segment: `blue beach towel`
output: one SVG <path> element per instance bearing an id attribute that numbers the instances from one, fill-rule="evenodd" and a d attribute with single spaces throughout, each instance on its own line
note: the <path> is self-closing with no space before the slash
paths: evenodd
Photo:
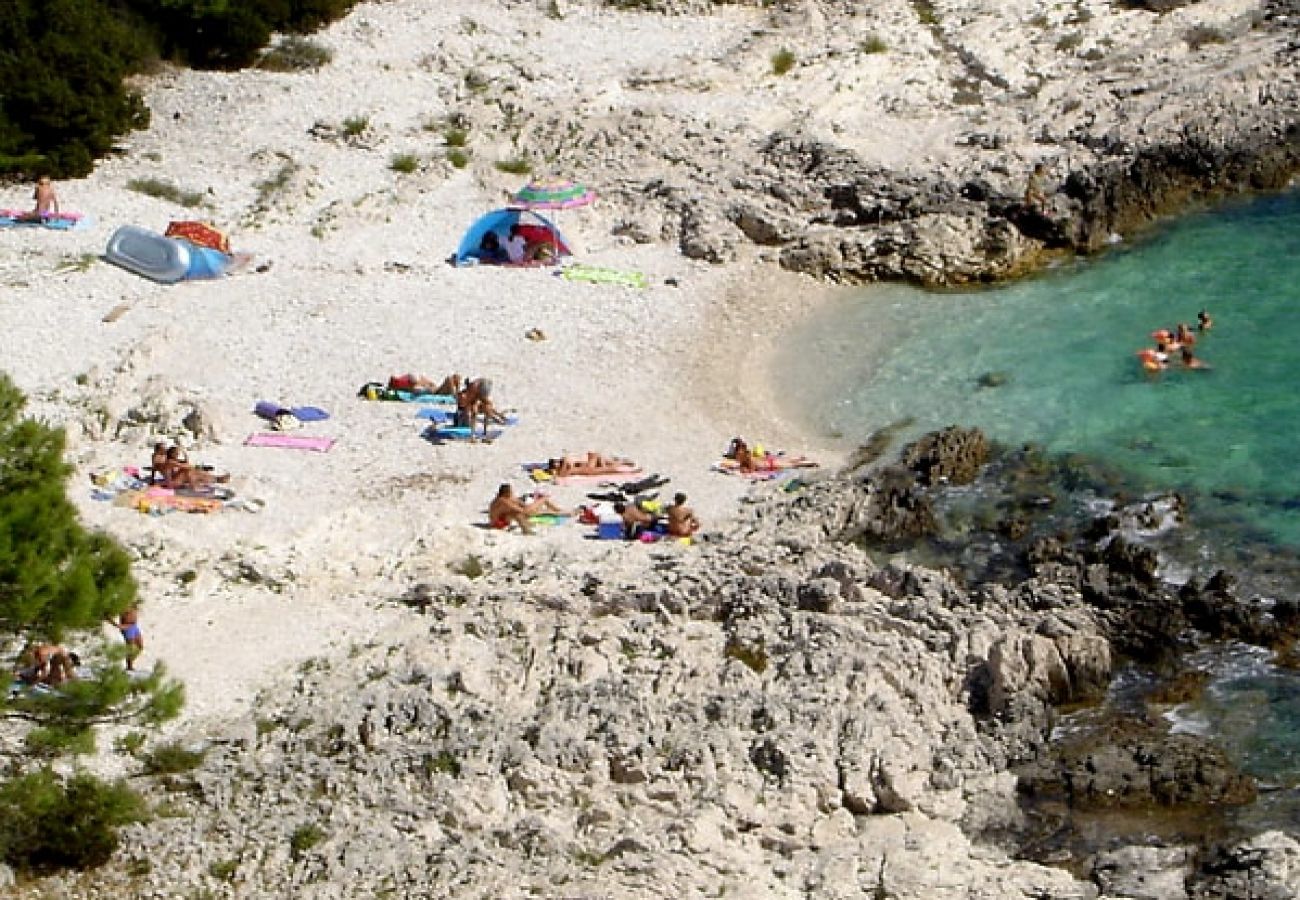
<path id="1" fill-rule="evenodd" d="M 435 423 L 426 428 L 422 435 L 426 439 L 436 444 L 452 441 L 467 442 L 472 439 L 489 442 L 495 441 L 504 433 L 502 429 L 491 429 L 486 434 L 476 429 L 471 434 L 471 429 L 461 426 L 441 426 Z"/>
<path id="2" fill-rule="evenodd" d="M 273 422 L 281 416 L 287 415 L 292 416 L 302 422 L 312 422 L 330 419 L 329 413 L 318 407 L 311 406 L 289 407 L 270 401 L 261 400 L 256 403 L 253 412 L 260 417 Z"/>
<path id="3" fill-rule="evenodd" d="M 453 422 L 455 418 L 455 411 L 434 407 L 424 407 L 416 411 L 416 418 L 430 420 L 436 424 Z M 501 424 L 507 427 L 516 425 L 519 421 L 519 415 L 509 412 L 505 417 L 505 421 Z"/>

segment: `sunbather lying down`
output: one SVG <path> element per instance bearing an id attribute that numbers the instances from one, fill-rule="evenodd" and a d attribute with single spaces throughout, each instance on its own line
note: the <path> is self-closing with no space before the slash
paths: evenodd
<path id="1" fill-rule="evenodd" d="M 593 475 L 627 473 L 636 469 L 636 464 L 628 459 L 604 455 L 589 450 L 584 457 L 566 457 L 548 459 L 546 470 L 554 477 L 564 477 L 578 475 Z"/>

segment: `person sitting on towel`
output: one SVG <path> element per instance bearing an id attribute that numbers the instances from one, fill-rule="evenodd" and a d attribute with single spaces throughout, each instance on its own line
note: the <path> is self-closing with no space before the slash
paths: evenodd
<path id="1" fill-rule="evenodd" d="M 477 256 L 480 262 L 488 264 L 502 264 L 509 261 L 507 250 L 501 246 L 500 240 L 496 232 L 489 230 L 483 235 L 478 249 Z"/>
<path id="2" fill-rule="evenodd" d="M 77 654 L 55 644 L 44 644 L 32 643 L 25 648 L 19 658 L 19 668 L 16 674 L 19 680 L 27 684 L 57 685 L 76 678 L 77 674 L 76 670 L 81 661 Z"/>
<path id="3" fill-rule="evenodd" d="M 625 540 L 636 540 L 641 534 L 654 529 L 654 518 L 635 502 L 629 503 L 617 502 L 613 504 L 614 511 L 619 514 L 623 524 L 623 535 Z"/>
<path id="4" fill-rule="evenodd" d="M 512 487 L 509 483 L 504 483 L 499 486 L 496 496 L 489 505 L 488 513 L 490 526 L 495 529 L 507 529 L 513 524 L 517 524 L 523 534 L 532 534 L 533 530 L 529 522 L 529 517 L 543 513 L 563 514 L 563 511 L 544 495 L 538 493 L 527 502 L 515 496 Z"/>
<path id="5" fill-rule="evenodd" d="M 151 457 L 148 480 L 150 484 L 158 483 L 164 479 L 164 473 L 167 463 L 168 445 L 164 442 L 157 442 L 154 446 Z"/>
<path id="6" fill-rule="evenodd" d="M 738 469 L 743 472 L 753 472 L 757 468 L 753 454 L 745 441 L 739 437 L 735 437 L 732 441 L 726 453 L 726 457 L 736 461 Z"/>
<path id="7" fill-rule="evenodd" d="M 666 529 L 668 534 L 677 537 L 688 537 L 698 531 L 700 527 L 700 522 L 691 508 L 686 505 L 687 495 L 680 492 L 674 495 L 673 503 L 666 508 Z"/>
<path id="8" fill-rule="evenodd" d="M 505 245 L 505 250 L 508 260 L 512 264 L 522 264 L 528 260 L 528 248 L 527 241 L 522 232 L 520 227 L 517 223 L 510 226 L 508 238 Z"/>
<path id="9" fill-rule="evenodd" d="M 206 489 L 217 483 L 229 481 L 229 474 L 216 475 L 208 470 L 194 466 L 183 458 L 183 452 L 179 446 L 173 446 L 166 451 L 166 459 L 162 471 L 162 486 L 174 489 Z"/>

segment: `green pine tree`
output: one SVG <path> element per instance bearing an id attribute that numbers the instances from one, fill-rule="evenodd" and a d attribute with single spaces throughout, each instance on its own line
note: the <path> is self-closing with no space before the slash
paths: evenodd
<path id="1" fill-rule="evenodd" d="M 64 432 L 22 415 L 25 400 L 9 378 L 0 373 L 0 647 L 17 660 L 20 649 L 31 643 L 59 642 L 69 647 L 75 637 L 88 671 L 51 689 L 23 688 L 0 696 L 0 727 L 25 740 L 23 752 L 12 757 L 8 769 L 11 779 L 0 786 L 0 861 L 22 868 L 67 864 L 97 865 L 116 844 L 116 826 L 132 820 L 139 806 L 123 794 L 124 786 L 104 785 L 84 772 L 63 780 L 48 767 L 55 758 L 94 750 L 93 726 L 108 722 L 136 722 L 150 726 L 177 715 L 183 702 L 183 687 L 157 666 L 145 678 L 125 671 L 125 645 L 104 639 L 101 625 L 135 603 L 137 590 L 126 551 L 107 535 L 85 529 L 65 491 L 72 469 L 64 460 Z M 93 835 L 93 853 L 83 854 L 73 848 L 66 857 L 55 842 L 31 841 L 33 819 L 41 820 L 50 806 Z"/>

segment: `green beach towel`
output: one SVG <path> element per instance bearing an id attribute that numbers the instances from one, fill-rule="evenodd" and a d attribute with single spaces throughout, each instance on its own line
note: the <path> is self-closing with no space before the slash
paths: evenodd
<path id="1" fill-rule="evenodd" d="M 560 273 L 566 280 L 596 283 L 614 284 L 642 289 L 649 286 L 649 280 L 645 274 L 634 270 L 623 270 L 579 264 L 572 264 L 562 269 Z"/>

